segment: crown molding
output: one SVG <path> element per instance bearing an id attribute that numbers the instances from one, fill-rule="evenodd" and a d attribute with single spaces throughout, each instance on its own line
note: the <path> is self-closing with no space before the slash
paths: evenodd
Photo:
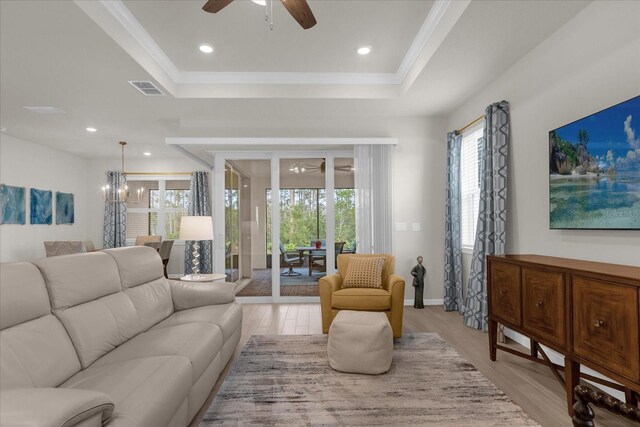
<path id="1" fill-rule="evenodd" d="M 239 97 L 278 97 L 277 87 L 284 85 L 301 87 L 299 93 L 286 91 L 279 97 L 327 97 L 308 91 L 315 86 L 334 87 L 329 97 L 366 98 L 382 98 L 398 96 L 400 86 L 407 87 L 405 80 L 410 73 L 414 76 L 419 74 L 451 28 L 468 5 L 471 0 L 436 0 L 395 73 L 356 73 L 272 72 L 201 72 L 181 70 L 177 67 L 121 0 L 105 0 L 93 1 L 73 0 L 77 5 L 106 32 L 169 92 L 176 97 L 230 97 L 228 86 Z M 196 86 L 198 90 L 194 92 L 188 88 Z M 347 86 L 351 88 L 346 92 L 340 91 Z M 444 20 L 447 25 L 440 25 Z"/>
<path id="2" fill-rule="evenodd" d="M 267 147 L 280 146 L 322 146 L 389 145 L 398 145 L 398 138 L 276 138 L 227 138 L 205 137 L 167 137 L 164 142 L 168 145 L 209 145 L 218 146 L 222 145 L 243 146 L 263 146 Z"/>

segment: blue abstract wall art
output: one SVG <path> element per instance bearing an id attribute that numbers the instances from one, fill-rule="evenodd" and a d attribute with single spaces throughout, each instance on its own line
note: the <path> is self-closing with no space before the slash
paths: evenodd
<path id="1" fill-rule="evenodd" d="M 0 224 L 25 224 L 26 218 L 26 189 L 23 187 L 19 187 L 0 184 Z"/>
<path id="2" fill-rule="evenodd" d="M 56 192 L 56 224 L 74 224 L 74 197 L 73 193 L 68 193 Z"/>
<path id="3" fill-rule="evenodd" d="M 52 192 L 48 190 L 41 190 L 32 188 L 30 191 L 30 224 L 39 224 L 52 225 Z"/>

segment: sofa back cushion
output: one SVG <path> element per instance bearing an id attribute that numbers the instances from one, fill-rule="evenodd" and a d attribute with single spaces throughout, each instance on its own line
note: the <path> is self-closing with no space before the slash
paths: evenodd
<path id="1" fill-rule="evenodd" d="M 83 369 L 87 367 L 97 359 L 137 334 L 141 332 L 134 305 L 122 290 L 118 268 L 112 257 L 104 253 L 95 252 L 55 257 L 34 261 L 42 273 L 51 298 L 53 312 L 62 322 L 73 342 Z"/>
<path id="2" fill-rule="evenodd" d="M 80 370 L 80 363 L 70 338 L 59 320 L 51 314 L 51 308 L 44 280 L 37 267 L 30 263 L 21 262 L 0 264 L 0 388 L 56 387 L 65 381 Z"/>
<path id="3" fill-rule="evenodd" d="M 141 246 L 111 249 L 103 251 L 114 259 L 117 265 L 124 292 L 133 304 L 139 324 L 140 331 L 145 331 L 171 315 L 174 309 L 169 285 L 167 280 L 164 276 L 164 271 L 162 261 L 158 253 L 154 248 Z"/>

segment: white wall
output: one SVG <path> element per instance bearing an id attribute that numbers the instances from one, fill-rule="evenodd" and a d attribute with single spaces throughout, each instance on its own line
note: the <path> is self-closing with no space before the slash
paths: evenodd
<path id="1" fill-rule="evenodd" d="M 26 225 L 14 225 L 6 224 L 0 226 L 0 262 L 32 260 L 45 257 L 43 241 L 48 240 L 87 240 L 89 222 L 87 204 L 87 160 L 76 156 L 40 145 L 18 139 L 3 133 L 0 137 L 0 182 L 9 185 L 27 187 Z M 53 202 L 54 216 L 52 225 L 29 225 L 29 188 L 51 190 L 55 200 L 55 191 L 74 193 L 75 224 L 71 225 L 55 225 L 55 202 Z"/>
<path id="2" fill-rule="evenodd" d="M 486 105 L 503 99 L 509 101 L 511 108 L 511 135 L 509 159 L 508 226 L 507 251 L 513 253 L 533 253 L 624 264 L 640 265 L 640 231 L 549 230 L 548 183 L 548 131 L 640 94 L 640 47 L 639 2 L 593 2 L 575 17 L 451 115 L 448 121 L 448 129 L 459 128 L 483 113 Z M 640 120 L 634 125 L 640 132 Z"/>
<path id="3" fill-rule="evenodd" d="M 459 128 L 483 113 L 486 105 L 503 99 L 509 101 L 511 109 L 511 135 L 509 159 L 507 253 L 532 253 L 640 266 L 640 231 L 549 230 L 548 183 L 548 131 L 640 94 L 640 26 L 637 21 L 640 14 L 640 2 L 593 2 L 575 17 L 451 115 L 448 121 L 448 129 Z M 468 278 L 470 255 L 465 255 L 463 273 L 465 284 Z M 508 331 L 508 335 L 525 345 L 529 344 L 521 335 Z M 562 364 L 563 358 L 551 351 L 552 361 Z M 613 395 L 622 398 L 621 394 L 609 389 Z M 635 128 L 640 132 L 640 121 L 636 121 Z"/>

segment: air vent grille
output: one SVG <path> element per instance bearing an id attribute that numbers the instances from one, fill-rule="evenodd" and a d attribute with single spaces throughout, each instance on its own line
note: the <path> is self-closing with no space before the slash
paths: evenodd
<path id="1" fill-rule="evenodd" d="M 164 96 L 165 94 L 160 90 L 150 81 L 129 81 L 130 84 L 146 96 Z"/>

